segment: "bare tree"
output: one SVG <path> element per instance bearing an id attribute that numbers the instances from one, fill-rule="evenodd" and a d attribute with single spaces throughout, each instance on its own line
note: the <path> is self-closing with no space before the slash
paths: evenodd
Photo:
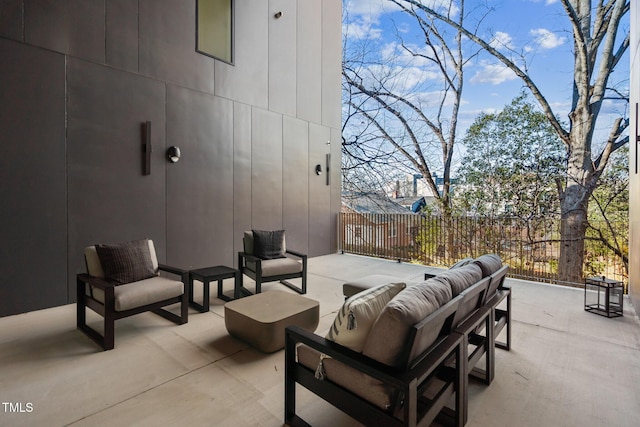
<path id="1" fill-rule="evenodd" d="M 344 47 L 343 74 L 343 103 L 344 107 L 343 150 L 347 171 L 352 168 L 382 170 L 388 178 L 391 170 L 420 174 L 437 200 L 444 215 L 450 216 L 451 169 L 464 79 L 463 66 L 481 50 L 472 46 L 474 52 L 463 48 L 464 38 L 461 31 L 451 31 L 444 25 L 418 9 L 408 7 L 397 1 L 393 1 L 413 21 L 420 36 L 420 44 L 412 43 L 400 31 L 396 31 L 398 43 L 392 54 L 383 55 L 371 46 L 371 40 L 351 41 Z M 458 26 L 463 27 L 464 10 L 454 16 Z M 434 172 L 443 177 L 441 188 L 437 185 Z"/>
<path id="2" fill-rule="evenodd" d="M 609 94 L 618 98 L 618 92 L 608 88 L 609 78 L 629 47 L 630 38 L 628 30 L 620 41 L 616 42 L 623 17 L 629 13 L 630 5 L 629 0 L 560 0 L 572 29 L 574 48 L 573 75 L 573 96 L 568 129 L 564 127 L 545 96 L 533 80 L 525 65 L 518 65 L 517 61 L 504 54 L 492 43 L 478 35 L 477 29 L 470 29 L 447 13 L 416 0 L 389 0 L 395 3 L 403 3 L 423 11 L 433 18 L 449 25 L 474 42 L 500 61 L 520 78 L 533 94 L 551 124 L 566 147 L 568 160 L 565 180 L 557 183 L 562 219 L 562 242 L 558 271 L 560 281 L 581 282 L 584 258 L 584 244 L 589 200 L 613 152 L 626 144 L 629 138 L 623 134 L 628 126 L 628 119 L 618 118 L 611 126 L 610 136 L 597 153 L 593 153 L 593 135 L 603 102 Z M 458 0 L 456 4 L 463 9 L 465 0 Z"/>

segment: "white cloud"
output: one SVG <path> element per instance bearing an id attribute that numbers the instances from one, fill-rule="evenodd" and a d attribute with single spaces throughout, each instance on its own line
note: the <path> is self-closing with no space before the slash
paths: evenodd
<path id="1" fill-rule="evenodd" d="M 398 6 L 387 0 L 345 0 L 343 5 L 344 13 L 348 16 L 352 18 L 359 16 L 366 16 L 373 20 L 377 19 L 382 13 L 393 12 L 391 11 L 399 10 Z"/>
<path id="2" fill-rule="evenodd" d="M 363 17 L 364 18 L 353 20 L 348 23 L 344 24 L 342 29 L 343 37 L 347 37 L 352 40 L 359 40 L 366 39 L 373 40 L 382 38 L 382 29 L 376 26 L 377 22 Z"/>
<path id="3" fill-rule="evenodd" d="M 508 33 L 498 31 L 490 42 L 489 44 L 493 47 L 497 49 L 504 47 L 504 48 L 513 49 L 512 38 Z"/>
<path id="4" fill-rule="evenodd" d="M 489 83 L 495 85 L 497 85 L 507 81 L 517 79 L 517 77 L 513 71 L 501 63 L 491 63 L 484 61 L 480 64 L 481 68 L 471 79 L 471 83 Z"/>
<path id="5" fill-rule="evenodd" d="M 561 37 L 554 33 L 546 29 L 542 28 L 530 30 L 530 34 L 534 37 L 534 42 L 542 48 L 545 49 L 552 49 L 562 45 L 568 40 L 564 37 Z"/>

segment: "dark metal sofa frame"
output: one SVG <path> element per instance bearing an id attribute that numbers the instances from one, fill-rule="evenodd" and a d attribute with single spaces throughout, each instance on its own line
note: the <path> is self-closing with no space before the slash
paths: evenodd
<path id="1" fill-rule="evenodd" d="M 188 290 L 189 282 L 188 277 L 189 273 L 185 270 L 160 264 L 157 269 L 180 276 L 185 287 L 182 295 L 154 303 L 123 311 L 115 311 L 115 285 L 102 279 L 85 274 L 77 274 L 77 328 L 83 332 L 105 350 L 112 350 L 115 345 L 115 321 L 119 319 L 145 312 L 150 311 L 180 325 L 188 322 Z M 104 330 L 103 336 L 86 323 L 86 307 L 103 316 Z M 93 286 L 103 290 L 105 300 L 104 305 L 87 294 L 87 286 Z M 176 303 L 181 303 L 180 316 L 162 308 Z"/>

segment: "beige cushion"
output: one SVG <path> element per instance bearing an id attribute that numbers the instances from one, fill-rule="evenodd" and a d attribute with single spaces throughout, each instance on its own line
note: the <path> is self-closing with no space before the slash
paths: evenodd
<path id="1" fill-rule="evenodd" d="M 184 284 L 181 282 L 158 276 L 122 285 L 116 286 L 114 290 L 115 306 L 115 311 L 124 311 L 179 296 L 184 294 Z M 93 298 L 104 304 L 104 291 L 98 288 L 94 288 L 93 293 Z"/>
<path id="2" fill-rule="evenodd" d="M 478 282 L 483 276 L 480 268 L 477 264 L 473 263 L 454 269 L 445 271 L 428 280 L 445 284 L 451 287 L 452 297 L 455 297 L 470 286 Z"/>
<path id="3" fill-rule="evenodd" d="M 332 326 L 326 336 L 326 338 L 349 348 L 355 351 L 361 352 L 370 329 L 380 313 L 389 301 L 405 287 L 405 283 L 388 283 L 361 292 L 347 299 L 337 314 Z"/>
<path id="4" fill-rule="evenodd" d="M 337 384 L 352 392 L 373 404 L 383 409 L 388 409 L 393 403 L 393 388 L 359 371 L 333 359 L 329 358 L 323 358 L 322 361 L 324 367 L 325 379 Z M 321 358 L 321 353 L 305 345 L 301 345 L 297 347 L 298 362 L 310 369 L 315 370 L 319 363 Z"/>
<path id="5" fill-rule="evenodd" d="M 302 272 L 303 267 L 301 261 L 290 258 L 278 258 L 276 259 L 262 260 L 261 264 L 262 268 L 262 277 L 266 277 L 298 273 Z M 247 262 L 247 267 L 254 271 L 255 271 L 255 263 Z"/>
<path id="6" fill-rule="evenodd" d="M 410 328 L 423 319 L 451 300 L 452 296 L 450 285 L 430 279 L 428 281 L 408 287 L 393 298 L 385 307 L 372 327 L 366 340 L 363 350 L 363 354 L 391 366 L 400 367 L 405 361 L 401 360 L 402 352 L 406 342 Z"/>
<path id="7" fill-rule="evenodd" d="M 495 254 L 486 254 L 479 257 L 474 261 L 481 269 L 482 273 L 482 277 L 486 277 L 494 273 L 499 270 L 502 266 L 502 262 L 499 256 Z"/>

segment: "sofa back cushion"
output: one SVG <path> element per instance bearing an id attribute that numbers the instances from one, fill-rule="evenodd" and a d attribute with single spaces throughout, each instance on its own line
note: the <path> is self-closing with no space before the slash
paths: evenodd
<path id="1" fill-rule="evenodd" d="M 450 286 L 453 298 L 454 298 L 470 286 L 478 282 L 483 277 L 481 269 L 478 264 L 472 263 L 461 267 L 445 271 L 428 280 L 431 280 Z"/>
<path id="2" fill-rule="evenodd" d="M 389 366 L 402 367 L 409 361 L 401 359 L 408 354 L 407 346 L 411 347 L 413 343 L 407 342 L 410 328 L 451 300 L 452 296 L 450 285 L 431 279 L 425 282 L 408 287 L 393 298 L 385 307 L 371 328 L 363 348 L 363 354 Z"/>
<path id="3" fill-rule="evenodd" d="M 499 270 L 502 266 L 502 262 L 500 258 L 497 254 L 485 254 L 475 259 L 474 263 L 478 265 L 481 269 L 482 273 L 482 277 L 487 277 Z"/>
<path id="4" fill-rule="evenodd" d="M 88 272 L 91 276 L 98 277 L 119 284 L 129 283 L 152 277 L 157 274 L 157 261 L 155 250 L 151 250 L 153 243 L 148 239 L 133 241 L 115 244 L 99 244 L 85 249 L 85 256 Z"/>
<path id="5" fill-rule="evenodd" d="M 332 326 L 326 336 L 326 338 L 358 352 L 362 352 L 365 341 L 369 333 L 371 328 L 381 312 L 390 300 L 406 287 L 405 283 L 388 283 L 365 290 L 347 299 L 337 314 Z"/>

